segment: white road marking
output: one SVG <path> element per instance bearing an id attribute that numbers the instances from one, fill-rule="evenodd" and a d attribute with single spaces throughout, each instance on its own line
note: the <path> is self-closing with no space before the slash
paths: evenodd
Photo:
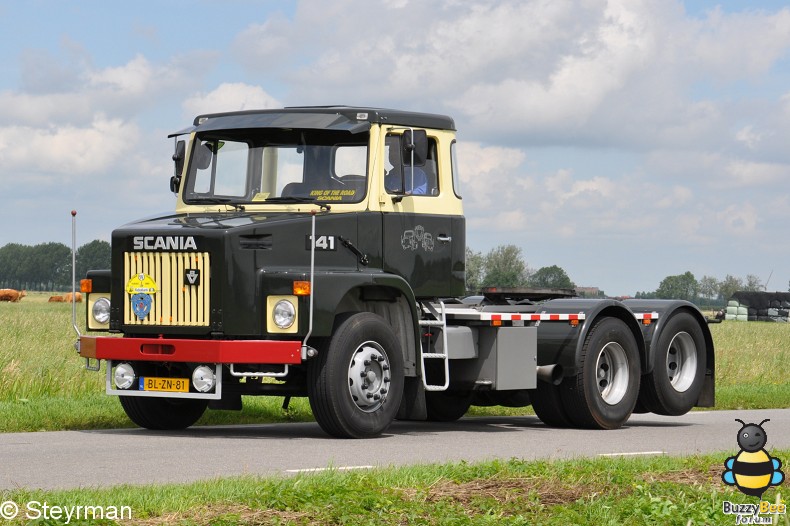
<path id="1" fill-rule="evenodd" d="M 375 467 L 371 465 L 366 465 L 362 466 L 344 466 L 336 467 L 316 468 L 294 469 L 285 470 L 286 473 L 313 473 L 327 471 L 346 471 L 353 470 L 372 469 Z"/>
<path id="2" fill-rule="evenodd" d="M 662 455 L 667 453 L 664 451 L 647 451 L 645 452 L 633 452 L 611 453 L 600 454 L 597 456 L 604 457 L 630 456 L 651 455 Z"/>

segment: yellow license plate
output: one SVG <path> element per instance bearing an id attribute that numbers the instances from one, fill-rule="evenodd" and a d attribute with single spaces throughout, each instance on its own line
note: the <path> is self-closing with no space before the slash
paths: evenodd
<path id="1" fill-rule="evenodd" d="M 143 377 L 140 377 L 140 390 L 149 391 L 180 392 L 189 392 L 189 386 L 188 379 L 180 378 Z"/>

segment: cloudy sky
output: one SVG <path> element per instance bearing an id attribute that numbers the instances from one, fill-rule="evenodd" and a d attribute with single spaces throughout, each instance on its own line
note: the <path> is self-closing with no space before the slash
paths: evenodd
<path id="1" fill-rule="evenodd" d="M 780 1 L 636 0 L 521 1 L 399 0 L 201 1 L 73 2 L 1 0 L 0 9 L 0 183 L 0 243 L 70 242 L 70 209 L 79 210 L 79 243 L 109 238 L 112 227 L 171 208 L 175 202 L 168 190 L 173 143 L 165 135 L 189 125 L 195 113 L 312 104 L 368 105 L 450 114 L 456 119 L 469 247 L 484 252 L 502 243 L 520 245 L 530 268 L 559 264 L 579 286 L 597 286 L 614 296 L 654 290 L 665 276 L 691 271 L 696 277 L 757 274 L 771 290 L 787 290 L 790 279 L 790 7 Z"/>

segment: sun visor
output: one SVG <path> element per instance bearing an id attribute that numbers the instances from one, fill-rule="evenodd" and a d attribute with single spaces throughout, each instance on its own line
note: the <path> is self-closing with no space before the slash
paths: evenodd
<path id="1" fill-rule="evenodd" d="M 198 117 L 193 131 L 202 132 L 206 131 L 236 129 L 276 128 L 297 129 L 309 129 L 335 131 L 346 131 L 353 134 L 370 130 L 370 122 L 353 120 L 341 114 L 323 113 L 310 113 L 304 112 L 296 113 L 290 112 L 288 113 L 258 113 L 222 115 Z"/>
<path id="2" fill-rule="evenodd" d="M 195 126 L 191 126 L 170 134 L 166 137 L 170 138 L 179 136 L 192 133 L 196 128 Z"/>

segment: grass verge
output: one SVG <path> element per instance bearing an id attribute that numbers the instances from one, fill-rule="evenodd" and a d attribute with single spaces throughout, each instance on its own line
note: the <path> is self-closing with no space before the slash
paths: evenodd
<path id="1" fill-rule="evenodd" d="M 342 472 L 332 471 L 289 478 L 265 478 L 249 477 L 213 480 L 183 485 L 167 485 L 154 488 L 133 486 L 53 492 L 19 490 L 2 492 L 2 501 L 15 501 L 26 512 L 25 503 L 35 501 L 65 508 L 77 506 L 129 506 L 132 516 L 117 523 L 127 525 L 180 524 L 423 524 L 427 525 L 462 524 L 549 524 L 644 525 L 735 524 L 735 516 L 723 514 L 723 502 L 750 503 L 757 501 L 720 482 L 725 455 L 717 456 L 627 458 L 560 461 L 499 461 L 477 464 L 466 463 Z M 781 488 L 767 490 L 762 499 L 774 503 Z M 772 452 L 776 457 L 788 458 L 790 450 Z M 777 518 L 785 524 L 787 515 Z"/>

